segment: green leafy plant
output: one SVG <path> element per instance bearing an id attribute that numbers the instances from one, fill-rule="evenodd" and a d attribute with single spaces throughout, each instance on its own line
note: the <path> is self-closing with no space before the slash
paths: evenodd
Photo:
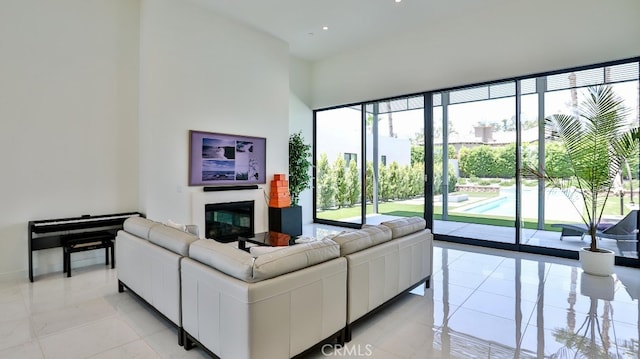
<path id="1" fill-rule="evenodd" d="M 334 178 L 336 188 L 335 197 L 335 204 L 339 207 L 337 208 L 341 208 L 347 203 L 348 197 L 348 184 L 346 178 L 346 162 L 343 157 L 343 153 L 339 153 L 333 165 L 332 173 Z"/>
<path id="2" fill-rule="evenodd" d="M 624 105 L 623 100 L 616 95 L 610 86 L 595 86 L 588 88 L 588 93 L 572 115 L 564 114 L 556 114 L 546 118 L 545 123 L 547 135 L 552 141 L 557 141 L 564 150 L 569 164 L 568 175 L 561 172 L 540 171 L 537 167 L 530 165 L 525 166 L 525 174 L 531 174 L 539 179 L 543 179 L 548 187 L 560 189 L 570 200 L 578 192 L 583 201 L 584 211 L 580 211 L 574 204 L 588 230 L 591 240 L 589 251 L 597 252 L 597 229 L 616 178 L 620 172 L 625 160 L 638 148 L 638 129 L 631 124 L 627 116 L 629 111 Z"/>
<path id="3" fill-rule="evenodd" d="M 289 189 L 292 205 L 298 205 L 300 193 L 310 187 L 311 176 L 309 174 L 309 170 L 312 164 L 309 159 L 311 156 L 311 145 L 306 144 L 300 132 L 290 135 L 289 140 Z"/>
<path id="4" fill-rule="evenodd" d="M 334 199 L 335 191 L 335 186 L 331 167 L 326 153 L 322 153 L 317 164 L 317 175 L 316 179 L 317 191 L 316 189 L 317 197 L 317 203 L 321 209 L 325 210 L 331 207 Z"/>
<path id="5" fill-rule="evenodd" d="M 360 181 L 358 168 L 355 160 L 351 159 L 348 166 L 347 178 L 348 192 L 348 196 L 347 196 L 349 207 L 354 206 L 359 201 L 360 197 Z"/>

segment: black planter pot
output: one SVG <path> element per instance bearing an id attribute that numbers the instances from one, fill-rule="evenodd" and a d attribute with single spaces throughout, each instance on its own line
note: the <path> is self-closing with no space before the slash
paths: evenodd
<path id="1" fill-rule="evenodd" d="M 292 236 L 298 236 L 302 235 L 302 207 L 298 206 L 290 206 L 292 207 L 280 208 L 269 207 L 269 230 L 288 234 Z"/>

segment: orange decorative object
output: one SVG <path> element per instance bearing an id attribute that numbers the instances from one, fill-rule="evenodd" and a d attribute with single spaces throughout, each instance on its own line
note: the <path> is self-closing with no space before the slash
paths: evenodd
<path id="1" fill-rule="evenodd" d="M 291 237 L 290 235 L 278 232 L 273 231 L 269 231 L 269 241 L 271 246 L 288 246 L 290 241 Z"/>
<path id="2" fill-rule="evenodd" d="M 275 174 L 274 178 L 271 182 L 270 190 L 270 194 L 269 207 L 280 208 L 285 208 L 291 206 L 291 200 L 288 186 L 288 182 L 285 174 Z"/>

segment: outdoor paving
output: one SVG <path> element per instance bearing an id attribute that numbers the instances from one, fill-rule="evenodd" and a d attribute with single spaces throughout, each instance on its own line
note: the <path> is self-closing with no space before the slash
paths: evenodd
<path id="1" fill-rule="evenodd" d="M 444 235 L 505 243 L 515 243 L 515 228 L 511 227 L 505 227 L 481 224 L 466 223 L 438 220 L 434 220 L 433 226 L 432 230 L 434 234 Z M 585 247 L 589 245 L 588 239 L 581 240 L 581 236 L 566 236 L 560 241 L 560 232 L 529 229 L 522 229 L 521 244 L 551 248 L 578 251 L 581 247 Z M 614 251 L 616 255 L 631 258 L 638 258 L 637 252 L 633 251 L 625 251 L 621 252 L 616 241 L 611 239 L 600 239 L 598 244 L 600 248 L 608 249 Z M 399 217 L 379 214 L 367 215 L 367 224 L 376 224 Z"/>
<path id="2" fill-rule="evenodd" d="M 439 234 L 505 243 L 515 243 L 515 228 L 478 224 L 474 224 L 444 221 L 435 220 L 433 227 L 434 234 Z M 588 239 L 581 240 L 581 236 L 566 236 L 560 241 L 560 232 L 528 229 L 522 229 L 521 244 L 524 244 L 549 248 L 572 250 L 578 250 L 589 245 Z M 607 239 L 600 239 L 597 245 L 601 248 L 612 250 L 619 256 L 637 258 L 637 252 L 621 252 L 615 240 Z"/>

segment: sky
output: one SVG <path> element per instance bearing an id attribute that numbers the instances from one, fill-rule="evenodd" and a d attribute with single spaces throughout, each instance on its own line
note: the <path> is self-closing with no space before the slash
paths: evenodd
<path id="1" fill-rule="evenodd" d="M 471 135 L 474 130 L 474 126 L 481 123 L 488 124 L 495 122 L 501 123 L 503 119 L 511 119 L 515 114 L 515 97 L 471 102 L 448 106 L 449 116 L 453 131 L 461 135 Z M 360 138 L 360 112 L 351 108 L 339 108 L 337 109 L 318 112 L 318 122 L 336 131 L 353 133 L 355 138 Z M 423 109 L 402 111 L 392 113 L 394 131 L 398 138 L 414 139 L 417 132 L 421 132 L 423 128 Z M 556 113 L 569 113 L 571 106 L 570 90 L 562 90 L 545 93 L 545 107 L 547 116 Z M 631 111 L 631 118 L 638 118 L 638 98 L 639 94 L 638 81 L 613 84 L 615 92 L 624 99 Z M 522 99 L 522 120 L 535 120 L 538 115 L 537 94 L 524 95 Z M 381 135 L 388 135 L 388 123 L 385 115 L 381 115 L 382 119 L 379 123 L 379 130 Z M 434 112 L 434 127 L 442 127 L 442 112 L 439 106 Z M 583 99 L 579 93 L 578 100 Z"/>

